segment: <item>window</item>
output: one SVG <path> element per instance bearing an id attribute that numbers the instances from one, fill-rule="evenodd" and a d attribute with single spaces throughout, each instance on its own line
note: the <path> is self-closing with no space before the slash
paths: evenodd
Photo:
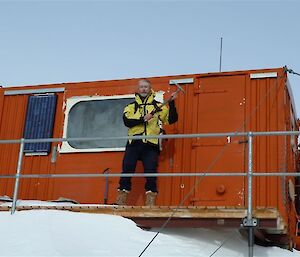
<path id="1" fill-rule="evenodd" d="M 50 138 L 52 137 L 54 120 L 55 115 L 57 95 L 53 94 L 44 94 L 42 95 L 35 95 L 29 96 L 26 116 L 24 134 L 24 139 L 31 139 Z M 24 147 L 24 152 L 27 154 L 46 154 L 50 152 L 51 142 L 45 142 L 41 143 L 26 143 Z"/>
<path id="2" fill-rule="evenodd" d="M 134 95 L 123 95 L 121 96 L 95 97 L 76 97 L 67 99 L 67 103 L 64 128 L 64 137 L 70 138 L 89 137 L 112 137 L 127 136 L 127 129 L 123 123 L 123 111 L 126 105 L 134 101 Z M 112 151 L 123 151 L 127 140 L 116 140 L 102 141 L 96 140 L 94 141 L 77 141 L 63 142 L 60 151 L 64 153 L 73 152 L 89 152 Z"/>

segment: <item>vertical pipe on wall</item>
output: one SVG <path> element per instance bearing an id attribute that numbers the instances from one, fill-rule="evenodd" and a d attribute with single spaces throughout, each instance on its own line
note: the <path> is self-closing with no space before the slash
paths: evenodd
<path id="1" fill-rule="evenodd" d="M 14 189 L 13 200 L 11 210 L 11 214 L 14 214 L 16 208 L 16 204 L 18 195 L 19 183 L 20 176 L 22 165 L 23 156 L 24 148 L 24 138 L 22 138 L 20 144 L 18 160 L 17 167 L 15 183 Z"/>

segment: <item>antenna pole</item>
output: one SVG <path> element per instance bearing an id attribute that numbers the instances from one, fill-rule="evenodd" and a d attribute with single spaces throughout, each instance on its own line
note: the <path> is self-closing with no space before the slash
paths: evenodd
<path id="1" fill-rule="evenodd" d="M 223 39 L 221 36 L 220 47 L 220 59 L 219 68 L 219 72 L 221 72 L 222 64 L 222 43 Z"/>

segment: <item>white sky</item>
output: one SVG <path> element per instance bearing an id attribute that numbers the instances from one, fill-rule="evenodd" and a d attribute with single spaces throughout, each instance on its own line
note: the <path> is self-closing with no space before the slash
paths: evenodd
<path id="1" fill-rule="evenodd" d="M 300 60 L 299 56 L 300 36 L 299 30 L 300 18 L 300 1 L 166 1 L 45 1 L 26 1 L 0 0 L 0 84 L 4 86 L 42 84 L 61 82 L 86 81 L 167 75 L 213 72 L 219 70 L 219 53 L 220 37 L 223 37 L 223 61 L 222 66 L 224 71 L 262 68 L 281 67 L 285 65 L 300 73 Z M 300 109 L 300 77 L 290 76 L 298 113 Z"/>

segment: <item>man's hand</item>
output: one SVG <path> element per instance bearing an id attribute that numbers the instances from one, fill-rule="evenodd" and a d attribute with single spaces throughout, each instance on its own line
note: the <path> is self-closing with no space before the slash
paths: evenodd
<path id="1" fill-rule="evenodd" d="M 144 117 L 144 121 L 146 122 L 152 119 L 153 117 L 154 116 L 150 113 L 146 114 Z"/>

